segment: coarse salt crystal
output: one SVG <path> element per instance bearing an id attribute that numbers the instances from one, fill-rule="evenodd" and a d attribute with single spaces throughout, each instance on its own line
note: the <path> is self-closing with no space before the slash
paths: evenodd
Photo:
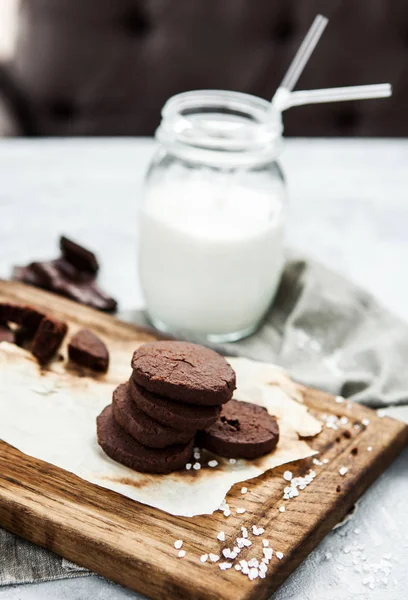
<path id="1" fill-rule="evenodd" d="M 183 541 L 181 540 L 176 540 L 174 543 L 174 548 L 176 549 L 180 549 L 183 545 Z"/>
<path id="2" fill-rule="evenodd" d="M 279 509 L 279 510 L 281 513 L 285 512 L 285 506 L 281 506 Z"/>
<path id="3" fill-rule="evenodd" d="M 269 541 L 268 539 L 264 539 L 262 542 L 264 548 L 267 548 L 269 545 Z"/>
<path id="4" fill-rule="evenodd" d="M 213 554 L 215 553 L 211 553 L 210 552 L 209 557 L 212 562 L 218 562 L 219 558 L 220 558 L 219 555 Z"/>
<path id="5" fill-rule="evenodd" d="M 375 588 L 375 586 L 374 582 L 370 582 L 369 584 L 369 588 L 372 590 L 376 589 Z"/>
<path id="6" fill-rule="evenodd" d="M 231 513 L 230 509 L 225 509 L 223 513 L 225 517 L 229 517 L 231 514 Z"/>
<path id="7" fill-rule="evenodd" d="M 276 556 L 280 561 L 284 556 L 285 555 L 281 552 L 276 552 Z"/>
<path id="8" fill-rule="evenodd" d="M 258 568 L 259 566 L 259 561 L 255 558 L 253 558 L 248 561 L 248 566 L 250 567 L 254 567 Z"/>
<path id="9" fill-rule="evenodd" d="M 222 570 L 226 570 L 232 567 L 232 564 L 230 563 L 224 562 L 219 564 L 219 568 Z"/>
<path id="10" fill-rule="evenodd" d="M 341 396 L 336 396 L 335 399 L 336 403 L 343 403 L 345 400 L 345 398 Z"/>
<path id="11" fill-rule="evenodd" d="M 347 417 L 346 416 L 342 416 L 340 419 L 340 424 L 343 425 L 347 425 L 349 421 Z"/>
<path id="12" fill-rule="evenodd" d="M 236 569 L 234 570 L 241 571 L 242 568 L 240 564 L 236 564 L 234 568 Z"/>
<path id="13" fill-rule="evenodd" d="M 186 553 L 186 551 L 184 550 L 180 550 L 178 553 L 178 558 L 182 558 L 185 557 Z"/>
<path id="14" fill-rule="evenodd" d="M 201 468 L 201 464 L 197 462 L 195 464 L 194 462 L 193 469 L 196 470 L 200 470 Z"/>
<path id="15" fill-rule="evenodd" d="M 370 424 L 370 420 L 368 418 L 364 418 L 363 420 L 362 418 L 362 423 L 364 426 L 368 426 Z"/>
<path id="16" fill-rule="evenodd" d="M 203 564 L 204 563 L 208 560 L 208 554 L 203 554 L 205 555 L 201 555 L 200 560 Z"/>
<path id="17" fill-rule="evenodd" d="M 233 547 L 233 551 L 235 554 L 239 554 L 240 552 L 240 548 L 239 548 L 236 546 Z"/>
<path id="18" fill-rule="evenodd" d="M 315 458 L 314 457 L 312 461 L 313 463 L 313 464 L 317 466 L 321 466 L 323 464 L 319 459 Z"/>
<path id="19" fill-rule="evenodd" d="M 343 476 L 348 472 L 348 468 L 344 466 L 339 469 L 339 473 L 342 477 Z"/>
<path id="20" fill-rule="evenodd" d="M 242 494 L 246 494 L 248 490 L 247 487 L 243 487 L 242 486 L 241 491 Z"/>
<path id="21" fill-rule="evenodd" d="M 248 532 L 246 527 L 244 526 L 242 526 L 241 529 L 242 536 L 243 538 L 247 538 L 248 536 Z"/>
<path id="22" fill-rule="evenodd" d="M 192 464 L 191 463 L 187 463 L 185 466 L 186 470 L 190 470 L 192 468 Z"/>
<path id="23" fill-rule="evenodd" d="M 265 528 L 259 527 L 259 528 L 254 525 L 252 527 L 252 531 L 255 536 L 258 536 L 263 534 L 265 530 L 263 529 Z"/>
<path id="24" fill-rule="evenodd" d="M 346 546 L 343 548 L 343 552 L 346 554 L 350 553 L 351 549 L 351 546 Z"/>
<path id="25" fill-rule="evenodd" d="M 259 574 L 258 569 L 255 567 L 251 567 L 249 571 L 248 578 L 251 580 L 253 580 L 257 578 Z"/>
<path id="26" fill-rule="evenodd" d="M 230 458 L 229 461 L 229 463 L 233 465 L 237 463 L 235 462 L 237 462 L 235 458 Z"/>
<path id="27" fill-rule="evenodd" d="M 199 460 L 201 457 L 201 453 L 198 451 L 194 452 L 194 455 L 193 455 L 196 460 Z"/>
<path id="28" fill-rule="evenodd" d="M 359 528 L 355 528 L 354 530 L 354 534 L 358 535 L 359 533 L 360 535 L 361 531 Z"/>
<path id="29" fill-rule="evenodd" d="M 231 555 L 231 550 L 228 548 L 226 548 L 222 550 L 222 553 L 225 558 L 231 558 L 230 553 Z"/>
<path id="30" fill-rule="evenodd" d="M 332 558 L 332 553 L 328 551 L 328 552 L 325 553 L 325 557 L 328 561 L 329 560 Z"/>
<path id="31" fill-rule="evenodd" d="M 224 531 L 220 531 L 218 535 L 217 534 L 217 539 L 222 542 L 225 541 L 225 533 Z"/>
<path id="32" fill-rule="evenodd" d="M 328 464 L 329 462 L 330 461 L 326 458 L 324 458 L 322 462 L 325 464 Z"/>
<path id="33" fill-rule="evenodd" d="M 367 449 L 368 452 L 372 452 L 373 448 L 372 446 L 369 446 Z"/>
<path id="34" fill-rule="evenodd" d="M 283 478 L 287 481 L 291 481 L 293 476 L 292 472 L 288 471 L 285 471 L 283 475 Z"/>
<path id="35" fill-rule="evenodd" d="M 211 460 L 208 462 L 208 466 L 211 468 L 215 468 L 214 467 L 218 466 L 218 461 L 216 460 Z"/>
<path id="36" fill-rule="evenodd" d="M 240 507 L 236 509 L 236 513 L 239 514 L 243 514 L 247 511 L 245 510 L 247 509 Z"/>
<path id="37" fill-rule="evenodd" d="M 273 553 L 273 552 L 272 548 L 266 547 L 268 548 L 264 548 L 263 551 L 264 556 L 266 559 L 271 560 Z"/>
<path id="38" fill-rule="evenodd" d="M 384 418 L 386 415 L 386 411 L 383 409 L 378 409 L 377 412 L 377 416 L 381 418 Z"/>

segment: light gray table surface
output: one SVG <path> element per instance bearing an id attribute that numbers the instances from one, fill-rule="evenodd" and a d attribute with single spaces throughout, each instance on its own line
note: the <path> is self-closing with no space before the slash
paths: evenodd
<path id="1" fill-rule="evenodd" d="M 0 277 L 8 277 L 12 264 L 23 264 L 35 258 L 56 256 L 58 235 L 63 232 L 86 243 L 97 251 L 103 265 L 100 283 L 119 300 L 122 312 L 143 306 L 143 301 L 137 275 L 137 210 L 143 176 L 155 145 L 150 139 L 26 140 L 0 140 Z M 404 319 L 408 319 L 408 286 L 406 272 L 408 261 L 408 140 L 288 140 L 281 162 L 288 181 L 291 207 L 287 238 L 288 244 L 319 260 L 370 290 L 387 306 Z M 274 600 L 366 600 L 405 600 L 408 596 L 408 453 L 407 449 L 364 496 L 354 519 L 328 536 L 274 596 Z M 94 576 L 84 578 L 15 587 L 0 588 L 0 600 L 121 600 L 141 597 Z M 385 569 L 379 569 L 386 563 L 390 563 L 390 573 L 385 584 Z M 407 412 L 400 408 L 394 414 L 407 420 Z M 374 589 L 370 589 L 366 578 L 375 578 Z M 352 561 L 360 545 L 360 557 Z"/>

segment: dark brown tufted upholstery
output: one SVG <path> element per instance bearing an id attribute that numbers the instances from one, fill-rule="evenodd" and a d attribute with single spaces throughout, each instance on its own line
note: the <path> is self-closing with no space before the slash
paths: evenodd
<path id="1" fill-rule="evenodd" d="M 199 88 L 225 88 L 271 97 L 302 38 L 317 12 L 321 11 L 331 17 L 331 21 L 298 86 L 302 88 L 326 87 L 390 81 L 394 87 L 393 99 L 297 108 L 288 112 L 285 121 L 287 135 L 408 135 L 408 0 L 329 0 L 325 2 L 314 0 L 22 0 L 19 35 L 16 54 L 9 71 L 19 103 L 18 114 L 26 132 L 41 135 L 137 135 L 152 134 L 159 121 L 161 107 L 169 96 L 182 91 Z"/>

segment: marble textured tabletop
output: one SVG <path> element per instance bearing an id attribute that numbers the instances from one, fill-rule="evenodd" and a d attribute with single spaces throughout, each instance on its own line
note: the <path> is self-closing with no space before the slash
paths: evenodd
<path id="1" fill-rule="evenodd" d="M 57 237 L 63 232 L 88 244 L 98 252 L 103 266 L 101 282 L 120 302 L 123 311 L 141 307 L 143 302 L 137 276 L 137 208 L 143 176 L 155 145 L 149 139 L 27 140 L 0 140 L 0 277 L 9 277 L 11 265 L 56 255 Z M 345 275 L 371 291 L 387 306 L 402 317 L 408 320 L 408 287 L 404 270 L 408 262 L 408 140 L 317 140 L 288 140 L 281 162 L 288 180 L 291 206 L 288 233 L 288 243 Z M 343 600 L 348 597 L 357 600 L 402 600 L 407 597 L 408 523 L 408 453 L 407 449 L 360 501 L 357 513 L 351 521 L 328 536 L 274 596 L 274 600 Z M 142 597 L 93 576 L 84 578 L 0 589 L 0 600 L 82 600 L 119 600 Z M 407 410 L 399 409 L 395 415 L 408 420 Z"/>

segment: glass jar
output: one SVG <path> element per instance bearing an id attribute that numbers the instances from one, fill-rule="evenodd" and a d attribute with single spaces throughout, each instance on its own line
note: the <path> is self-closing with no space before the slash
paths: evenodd
<path id="1" fill-rule="evenodd" d="M 283 233 L 286 214 L 286 197 L 284 180 L 276 159 L 282 148 L 282 123 L 280 113 L 272 110 L 270 102 L 250 95 L 224 91 L 194 91 L 175 96 L 166 103 L 162 111 L 162 121 L 156 133 L 158 148 L 146 176 L 140 216 L 140 234 L 139 263 L 141 282 L 146 301 L 148 316 L 155 327 L 164 332 L 198 341 L 220 342 L 237 340 L 254 332 L 262 320 L 276 292 L 283 267 Z"/>

